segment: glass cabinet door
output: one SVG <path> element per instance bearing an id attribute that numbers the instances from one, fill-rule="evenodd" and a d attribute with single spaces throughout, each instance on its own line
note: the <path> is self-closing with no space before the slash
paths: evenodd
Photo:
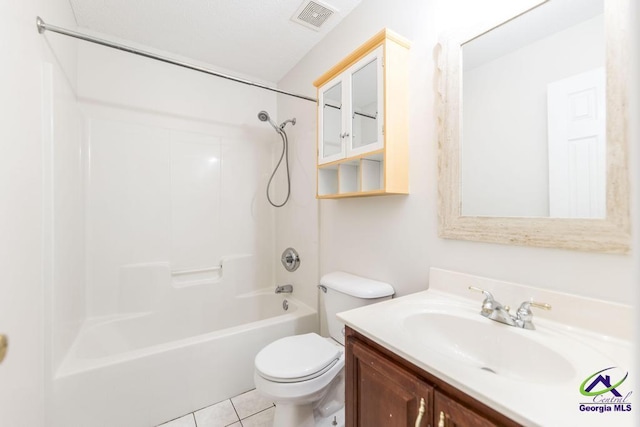
<path id="1" fill-rule="evenodd" d="M 378 48 L 354 66 L 351 75 L 351 87 L 350 136 L 347 152 L 347 157 L 383 148 L 382 126 L 383 122 L 382 83 L 382 48 Z"/>
<path id="2" fill-rule="evenodd" d="M 343 105 L 342 101 L 343 89 L 342 81 L 339 81 L 333 85 L 329 84 L 327 89 L 323 90 L 320 97 L 321 107 L 321 133 L 319 143 L 319 163 L 324 163 L 344 157 L 345 148 L 343 144 L 344 135 L 342 130 L 343 114 Z"/>

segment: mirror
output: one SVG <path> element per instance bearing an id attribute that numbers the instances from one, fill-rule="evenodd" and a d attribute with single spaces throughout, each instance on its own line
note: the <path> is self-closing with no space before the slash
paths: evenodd
<path id="1" fill-rule="evenodd" d="M 351 120 L 352 120 L 352 149 L 358 148 L 378 142 L 378 93 L 377 58 L 376 58 L 352 74 L 352 104 L 353 108 Z"/>
<path id="2" fill-rule="evenodd" d="M 441 99 L 439 144 L 440 236 L 447 238 L 610 252 L 627 252 L 629 247 L 629 213 L 625 107 L 627 92 L 624 63 L 625 35 L 616 22 L 624 17 L 630 0 L 587 0 L 579 2 L 568 0 L 550 0 L 487 31 L 473 31 L 439 44 L 439 74 Z"/>
<path id="3" fill-rule="evenodd" d="M 606 139 L 605 70 L 603 0 L 583 0 L 580 6 L 557 0 L 529 12 L 463 44 L 462 49 L 462 96 L 463 100 L 461 149 L 462 153 L 462 214 L 471 216 L 560 217 L 605 218 L 605 173 Z"/>

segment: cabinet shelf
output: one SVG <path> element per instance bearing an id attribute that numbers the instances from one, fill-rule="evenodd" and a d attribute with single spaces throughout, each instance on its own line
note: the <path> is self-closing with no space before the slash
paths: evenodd
<path id="1" fill-rule="evenodd" d="M 318 165 L 318 169 L 334 166 L 343 163 L 361 159 L 367 157 L 365 158 L 370 158 L 380 160 L 378 161 L 383 161 L 384 151 L 383 149 L 379 149 L 371 152 L 352 156 L 344 159 L 337 160 L 330 162 Z"/>
<path id="2" fill-rule="evenodd" d="M 317 198 L 321 199 L 384 195 L 391 194 L 408 194 L 408 68 L 409 42 L 385 28 L 345 58 L 313 83 L 318 88 L 317 177 Z"/>
<path id="3" fill-rule="evenodd" d="M 387 193 L 382 190 L 373 190 L 371 191 L 358 191 L 346 193 L 318 195 L 317 198 L 320 199 L 336 199 L 343 198 L 360 197 L 377 196 L 386 194 L 390 194 L 392 193 Z"/>

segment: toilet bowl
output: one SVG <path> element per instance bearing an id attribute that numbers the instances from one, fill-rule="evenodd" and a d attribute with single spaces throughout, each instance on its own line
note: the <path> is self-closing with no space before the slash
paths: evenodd
<path id="1" fill-rule="evenodd" d="M 392 298 L 394 290 L 391 285 L 342 272 L 333 272 L 322 277 L 319 288 L 324 292 L 324 306 L 330 337 L 326 338 L 314 333 L 292 336 L 279 339 L 264 347 L 255 358 L 254 380 L 257 392 L 276 403 L 273 427 L 344 427 L 344 367 L 345 363 L 344 326 L 336 317 L 336 313 Z"/>
<path id="2" fill-rule="evenodd" d="M 332 399 L 323 399 L 332 395 L 331 390 L 344 390 L 344 377 L 343 373 L 345 360 L 344 347 L 330 338 L 324 338 L 314 333 L 283 338 L 273 342 L 266 347 L 256 356 L 254 378 L 256 389 L 265 397 L 277 404 L 274 419 L 274 426 L 282 426 L 313 427 L 321 423 L 322 418 L 327 418 L 344 407 L 344 396 L 339 393 Z"/>

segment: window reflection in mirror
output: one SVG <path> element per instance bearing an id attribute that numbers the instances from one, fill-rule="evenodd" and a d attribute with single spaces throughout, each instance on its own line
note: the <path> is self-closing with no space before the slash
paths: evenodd
<path id="1" fill-rule="evenodd" d="M 605 57 L 603 0 L 586 0 L 582 1 L 552 0 L 464 44 L 462 50 L 462 137 L 461 144 L 462 216 L 517 217 L 604 218 L 606 213 L 606 176 Z"/>

